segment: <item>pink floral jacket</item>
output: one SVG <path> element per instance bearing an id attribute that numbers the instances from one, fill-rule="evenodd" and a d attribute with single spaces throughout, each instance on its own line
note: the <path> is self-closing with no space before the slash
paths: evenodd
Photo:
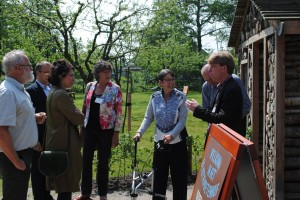
<path id="1" fill-rule="evenodd" d="M 120 87 L 116 84 L 110 81 L 109 81 L 103 93 L 102 98 L 101 96 L 102 101 L 100 105 L 99 115 L 100 121 L 100 125 L 102 129 L 114 129 L 114 131 L 119 131 L 121 126 L 122 114 L 122 93 Z M 94 82 L 90 82 L 87 87 L 88 89 L 83 105 L 82 111 L 85 116 L 84 125 L 85 128 L 86 126 L 89 118 L 90 106 L 91 99 L 97 82 L 96 81 Z"/>

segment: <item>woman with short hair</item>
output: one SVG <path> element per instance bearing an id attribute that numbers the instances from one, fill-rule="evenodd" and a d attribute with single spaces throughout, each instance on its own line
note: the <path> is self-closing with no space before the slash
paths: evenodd
<path id="1" fill-rule="evenodd" d="M 153 170 L 154 170 L 153 200 L 166 199 L 161 196 L 165 196 L 166 192 L 169 170 L 171 174 L 173 189 L 173 200 L 185 200 L 187 197 L 187 150 L 186 141 L 187 133 L 185 127 L 187 116 L 187 110 L 185 106 L 186 97 L 184 93 L 175 88 L 175 75 L 170 69 L 163 69 L 158 75 L 158 79 L 161 90 L 152 94 L 148 105 L 144 119 L 134 138 L 138 142 L 149 127 L 153 120 L 155 120 L 154 143 Z"/>
<path id="2" fill-rule="evenodd" d="M 82 195 L 73 200 L 91 200 L 90 196 L 92 191 L 92 166 L 94 155 L 94 150 L 97 149 L 98 153 L 97 178 L 96 177 L 98 188 L 98 195 L 100 196 L 100 200 L 107 200 L 108 178 L 109 180 L 108 168 L 109 160 L 111 153 L 111 147 L 116 147 L 119 142 L 119 133 L 121 124 L 122 112 L 122 93 L 120 87 L 111 81 L 112 66 L 108 61 L 100 60 L 94 67 L 94 74 L 96 81 L 88 83 L 82 110 L 85 116 L 84 126 L 82 129 L 84 141 L 83 148 L 83 165 L 81 189 Z"/>

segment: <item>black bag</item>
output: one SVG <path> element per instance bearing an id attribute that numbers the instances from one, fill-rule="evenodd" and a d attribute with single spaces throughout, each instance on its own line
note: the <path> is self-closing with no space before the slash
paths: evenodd
<path id="1" fill-rule="evenodd" d="M 50 177 L 55 177 L 63 175 L 68 169 L 69 165 L 69 163 L 68 152 L 62 151 L 42 151 L 40 156 L 38 164 L 39 170 L 43 175 Z"/>

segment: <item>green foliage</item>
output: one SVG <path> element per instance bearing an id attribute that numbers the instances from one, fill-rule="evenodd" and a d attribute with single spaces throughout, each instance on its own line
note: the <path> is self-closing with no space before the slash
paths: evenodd
<path id="1" fill-rule="evenodd" d="M 21 49 L 25 51 L 34 65 L 38 62 L 42 60 L 52 60 L 56 59 L 62 56 L 55 52 L 54 45 L 54 41 L 49 38 L 49 35 L 38 27 L 29 25 L 28 23 L 24 23 L 24 19 L 23 16 L 27 13 L 22 4 L 18 4 L 13 1 L 0 1 L 0 22 L 1 20 L 0 29 L 0 56 L 1 58 L 8 52 L 14 49 Z"/>
<path id="2" fill-rule="evenodd" d="M 192 156 L 193 154 L 193 169 L 196 171 L 198 171 L 198 166 L 201 161 L 202 151 L 203 153 L 204 148 L 204 144 L 203 137 L 199 136 L 201 135 L 198 135 L 194 136 L 190 136 L 189 138 L 192 142 L 192 147 L 193 151 Z"/>
<path id="3" fill-rule="evenodd" d="M 142 76 L 142 85 L 152 88 L 156 85 L 155 77 L 160 70 L 168 68 L 175 72 L 177 80 L 176 84 L 180 87 L 187 85 L 194 90 L 198 89 L 201 84 L 200 74 L 200 70 L 204 63 L 208 53 L 203 50 L 202 43 L 203 37 L 207 35 L 215 35 L 218 40 L 223 41 L 228 36 L 228 24 L 231 23 L 234 11 L 234 2 L 231 0 L 218 0 L 214 1 L 208 0 L 185 1 L 179 0 L 165 0 L 161 1 L 154 1 L 153 6 L 153 16 L 146 26 L 143 37 L 139 37 L 140 47 L 135 64 L 144 70 Z M 217 20 L 218 26 L 212 26 Z M 218 24 L 222 24 L 221 28 Z"/>
<path id="4" fill-rule="evenodd" d="M 246 130 L 246 136 L 245 137 L 250 140 L 252 139 L 253 133 L 252 127 L 248 126 Z"/>
<path id="5" fill-rule="evenodd" d="M 186 43 L 182 44 L 174 38 L 169 38 L 162 42 L 157 46 L 151 46 L 141 47 L 139 55 L 136 62 L 138 66 L 139 66 L 143 69 L 144 73 L 142 73 L 143 82 L 148 86 L 152 87 L 157 84 L 156 76 L 160 70 L 165 69 L 171 69 L 175 73 L 176 77 L 176 82 L 177 86 L 181 87 L 188 84 L 191 89 L 196 89 L 200 84 L 200 68 L 206 57 L 199 53 L 192 50 L 190 45 Z"/>
<path id="6" fill-rule="evenodd" d="M 133 156 L 132 145 L 133 147 L 133 142 L 132 137 L 130 134 L 126 133 L 122 134 L 120 134 L 119 138 L 119 142 L 120 144 L 115 148 L 114 148 L 112 152 L 112 156 L 110 162 L 110 174 L 117 174 L 117 176 L 119 179 L 122 173 L 124 180 L 126 176 L 126 175 L 130 173 L 131 169 L 130 161 Z M 117 170 L 111 166 L 114 166 L 112 165 L 117 166 Z"/>

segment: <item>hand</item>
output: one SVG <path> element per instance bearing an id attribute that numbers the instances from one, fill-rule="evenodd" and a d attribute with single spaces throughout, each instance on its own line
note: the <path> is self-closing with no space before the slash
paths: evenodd
<path id="1" fill-rule="evenodd" d="M 112 139 L 112 146 L 114 149 L 117 145 L 118 147 L 119 141 L 119 132 L 118 131 L 114 131 L 114 133 Z"/>
<path id="2" fill-rule="evenodd" d="M 45 121 L 47 117 L 45 112 L 40 112 L 35 114 L 36 122 L 39 124 L 44 124 Z"/>
<path id="3" fill-rule="evenodd" d="M 40 143 L 39 142 L 32 148 L 36 151 L 41 152 L 42 151 L 42 147 Z"/>
<path id="4" fill-rule="evenodd" d="M 173 139 L 172 135 L 168 134 L 169 135 L 165 135 L 163 139 L 164 143 L 165 144 L 169 144 Z"/>
<path id="5" fill-rule="evenodd" d="M 194 112 L 195 108 L 200 104 L 194 99 L 190 100 L 186 100 L 186 103 L 185 104 L 188 110 L 191 110 L 189 111 Z"/>
<path id="6" fill-rule="evenodd" d="M 137 132 L 133 139 L 135 140 L 133 141 L 139 142 L 141 137 L 141 133 L 139 132 Z"/>
<path id="7" fill-rule="evenodd" d="M 14 166 L 18 169 L 24 171 L 26 168 L 25 162 L 21 159 L 18 159 L 16 163 L 14 163 Z"/>

